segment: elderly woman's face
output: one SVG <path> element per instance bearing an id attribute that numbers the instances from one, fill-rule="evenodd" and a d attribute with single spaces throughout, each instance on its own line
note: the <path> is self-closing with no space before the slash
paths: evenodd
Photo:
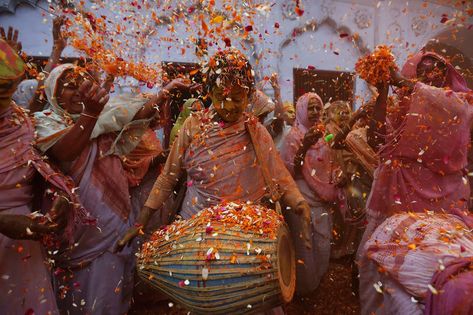
<path id="1" fill-rule="evenodd" d="M 225 90 L 220 87 L 215 87 L 210 93 L 210 97 L 212 101 L 214 107 L 219 116 L 226 122 L 235 122 L 241 118 L 245 110 L 248 105 L 248 89 L 240 86 L 232 86 L 229 90 Z"/>
<path id="2" fill-rule="evenodd" d="M 309 100 L 308 105 L 308 118 L 309 122 L 313 124 L 317 123 L 320 119 L 322 112 L 323 108 L 323 104 L 322 103 L 319 99 L 315 97 L 311 97 Z"/>
<path id="3" fill-rule="evenodd" d="M 446 66 L 442 61 L 430 56 L 428 56 L 423 58 L 417 67 L 417 78 L 423 83 L 437 87 L 441 87 L 445 84 Z"/>
<path id="4" fill-rule="evenodd" d="M 351 112 L 348 106 L 344 104 L 343 106 L 339 106 L 337 111 L 335 114 L 335 121 L 340 125 L 342 125 L 348 122 L 350 118 Z"/>
<path id="5" fill-rule="evenodd" d="M 68 75 L 68 73 L 70 74 L 72 70 L 66 70 L 58 81 L 58 85 L 56 91 L 56 97 L 59 105 L 70 114 L 80 114 L 83 110 L 83 106 L 82 97 L 79 92 L 79 88 L 84 79 L 84 77 L 73 78 L 72 76 Z"/>

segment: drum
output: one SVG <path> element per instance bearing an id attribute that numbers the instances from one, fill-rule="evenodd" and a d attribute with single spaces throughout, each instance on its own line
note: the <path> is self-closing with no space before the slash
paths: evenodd
<path id="1" fill-rule="evenodd" d="M 190 219 L 174 223 L 166 228 L 156 232 L 150 240 L 144 244 L 138 256 L 137 270 L 141 279 L 167 295 L 170 299 L 197 314 L 233 314 L 252 313 L 270 308 L 291 301 L 295 290 L 295 253 L 289 231 L 281 216 L 274 211 L 260 206 L 248 204 L 242 205 L 231 203 L 205 209 Z"/>

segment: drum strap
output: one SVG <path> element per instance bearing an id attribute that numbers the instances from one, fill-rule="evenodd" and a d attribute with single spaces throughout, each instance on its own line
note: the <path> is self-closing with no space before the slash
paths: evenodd
<path id="1" fill-rule="evenodd" d="M 276 183 L 271 179 L 269 169 L 264 161 L 264 157 L 258 142 L 257 139 L 257 132 L 256 128 L 257 124 L 257 121 L 255 117 L 251 117 L 246 123 L 246 128 L 250 136 L 251 142 L 252 142 L 256 157 L 256 160 L 262 172 L 266 186 L 269 191 L 270 198 L 270 202 L 274 205 L 276 211 L 280 214 L 282 214 L 280 203 L 280 200 L 282 196 L 278 188 Z"/>

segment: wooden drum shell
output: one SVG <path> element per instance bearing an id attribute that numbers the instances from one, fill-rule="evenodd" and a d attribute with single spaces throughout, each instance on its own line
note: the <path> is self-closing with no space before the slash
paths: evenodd
<path id="1" fill-rule="evenodd" d="M 279 228 L 276 239 L 268 239 L 255 234 L 242 231 L 235 227 L 226 229 L 216 226 L 217 235 L 205 233 L 205 226 L 198 226 L 191 230 L 184 231 L 181 235 L 173 236 L 168 240 L 161 243 L 159 247 L 153 249 L 152 258 L 145 258 L 141 256 L 138 260 L 138 273 L 141 279 L 167 295 L 170 299 L 195 313 L 202 314 L 233 314 L 252 313 L 270 308 L 291 301 L 295 290 L 295 275 L 296 269 L 294 248 L 287 226 L 283 223 Z M 207 254 L 211 247 L 218 251 L 219 259 L 206 260 Z M 205 267 L 208 271 L 208 276 L 204 281 L 205 273 Z"/>

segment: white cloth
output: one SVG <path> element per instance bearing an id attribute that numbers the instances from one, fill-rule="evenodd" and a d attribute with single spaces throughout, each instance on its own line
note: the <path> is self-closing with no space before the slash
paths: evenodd
<path id="1" fill-rule="evenodd" d="M 93 130 L 90 138 L 94 139 L 103 134 L 114 132 L 120 132 L 108 154 L 124 155 L 132 151 L 139 142 L 143 133 L 152 119 L 147 119 L 132 121 L 133 118 L 147 101 L 147 99 L 140 95 L 122 94 L 111 98 L 105 106 L 100 114 Z M 58 81 L 62 74 L 67 70 L 73 69 L 75 65 L 69 64 L 64 64 L 55 68 L 50 74 L 45 83 L 45 91 L 49 104 L 46 110 L 34 113 L 37 136 L 39 140 L 37 146 L 41 150 L 45 152 L 64 136 L 64 130 L 72 127 L 72 123 L 67 122 L 72 120 L 74 122 L 79 118 L 80 114 L 69 115 L 58 103 L 56 95 Z M 125 137 L 127 141 L 118 141 Z"/>

